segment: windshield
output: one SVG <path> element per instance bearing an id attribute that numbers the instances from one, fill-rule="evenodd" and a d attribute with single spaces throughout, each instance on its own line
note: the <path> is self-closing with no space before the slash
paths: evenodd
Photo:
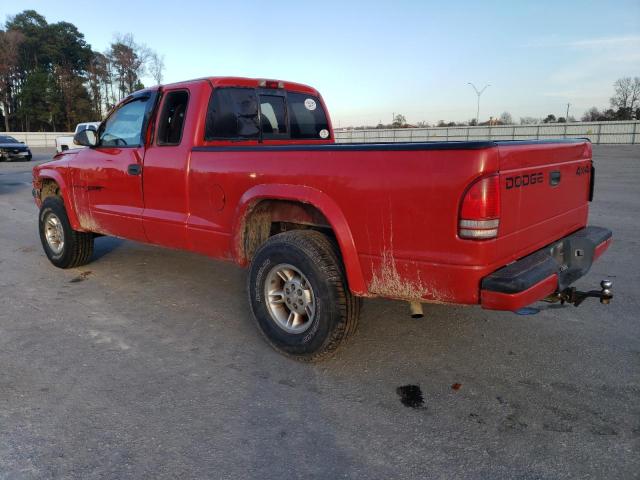
<path id="1" fill-rule="evenodd" d="M 0 143 L 20 143 L 14 138 L 9 136 L 1 135 L 0 136 Z"/>

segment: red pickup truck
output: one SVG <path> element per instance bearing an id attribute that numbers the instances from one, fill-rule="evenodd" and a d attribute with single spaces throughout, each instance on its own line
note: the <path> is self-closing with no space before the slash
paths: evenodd
<path id="1" fill-rule="evenodd" d="M 580 292 L 570 287 L 612 243 L 611 230 L 587 225 L 588 206 L 592 196 L 594 172 L 588 140 L 536 141 L 484 141 L 372 144 L 336 144 L 326 106 L 316 89 L 292 82 L 227 77 L 201 79 L 140 90 L 118 104 L 96 130 L 84 130 L 75 135 L 75 142 L 88 148 L 69 150 L 33 169 L 33 193 L 39 209 L 40 238 L 47 256 L 56 267 L 71 268 L 90 262 L 95 236 L 108 235 L 191 251 L 249 266 L 247 290 L 253 316 L 268 342 L 278 350 L 303 361 L 317 360 L 331 352 L 356 329 L 361 297 L 379 296 L 409 301 L 416 316 L 425 302 L 476 305 L 489 309 L 514 311 L 541 299 L 578 304 L 591 295 L 606 304 L 612 296 L 610 282 L 602 282 L 600 291 Z"/>

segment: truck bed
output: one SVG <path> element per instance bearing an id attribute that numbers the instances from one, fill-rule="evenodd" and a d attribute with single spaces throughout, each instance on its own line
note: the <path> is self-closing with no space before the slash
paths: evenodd
<path id="1" fill-rule="evenodd" d="M 196 185 L 212 184 L 223 173 L 231 177 L 225 188 L 226 201 L 236 205 L 247 190 L 260 183 L 305 186 L 329 197 L 344 217 L 347 238 L 352 238 L 362 272 L 362 283 L 353 282 L 351 286 L 357 293 L 402 298 L 417 298 L 435 302 L 478 303 L 481 278 L 501 267 L 585 226 L 588 212 L 588 174 L 576 181 L 571 177 L 573 166 L 590 164 L 591 148 L 587 139 L 565 140 L 436 142 L 406 143 L 295 145 L 202 145 L 193 147 L 189 172 Z M 457 222 L 461 198 L 466 188 L 478 177 L 495 173 L 501 174 L 502 216 L 498 238 L 485 241 L 472 241 L 459 238 Z M 546 175 L 556 168 L 562 169 L 562 183 L 555 190 L 547 184 L 507 191 L 505 182 L 508 177 L 531 170 Z M 229 210 L 216 215 L 216 229 L 230 232 L 236 212 Z M 208 212 L 195 208 L 191 220 L 206 229 Z M 193 198 L 193 205 L 203 204 L 203 199 Z M 205 244 L 203 254 L 210 248 Z"/>

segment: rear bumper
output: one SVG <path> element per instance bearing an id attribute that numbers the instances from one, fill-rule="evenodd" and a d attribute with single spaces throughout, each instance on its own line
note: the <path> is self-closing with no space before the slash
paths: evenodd
<path id="1" fill-rule="evenodd" d="M 612 241 L 612 232 L 606 228 L 591 226 L 582 229 L 495 272 L 483 279 L 481 283 L 481 306 L 486 309 L 514 311 L 566 288 L 588 272 L 593 262 L 599 258 L 610 245 Z"/>

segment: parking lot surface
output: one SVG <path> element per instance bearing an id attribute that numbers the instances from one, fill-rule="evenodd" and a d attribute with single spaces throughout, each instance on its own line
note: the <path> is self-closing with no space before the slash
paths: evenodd
<path id="1" fill-rule="evenodd" d="M 606 307 L 591 299 L 580 307 L 538 304 L 539 314 L 525 316 L 470 307 L 425 306 L 425 319 L 411 319 L 405 304 L 386 300 L 365 300 L 358 334 L 330 360 L 314 365 L 299 364 L 272 351 L 252 323 L 245 293 L 245 272 L 235 266 L 190 254 L 106 237 L 97 239 L 93 263 L 74 270 L 56 270 L 44 256 L 37 233 L 37 210 L 31 198 L 31 166 L 50 157 L 50 152 L 39 152 L 32 163 L 0 163 L 0 478 L 214 478 L 218 479 L 365 478 L 498 478 L 545 479 L 568 478 L 638 478 L 640 467 L 640 197 L 640 146 L 595 146 L 596 194 L 590 222 L 614 229 L 614 245 L 577 286 L 587 289 L 596 287 L 602 279 L 613 279 L 615 299 Z"/>

